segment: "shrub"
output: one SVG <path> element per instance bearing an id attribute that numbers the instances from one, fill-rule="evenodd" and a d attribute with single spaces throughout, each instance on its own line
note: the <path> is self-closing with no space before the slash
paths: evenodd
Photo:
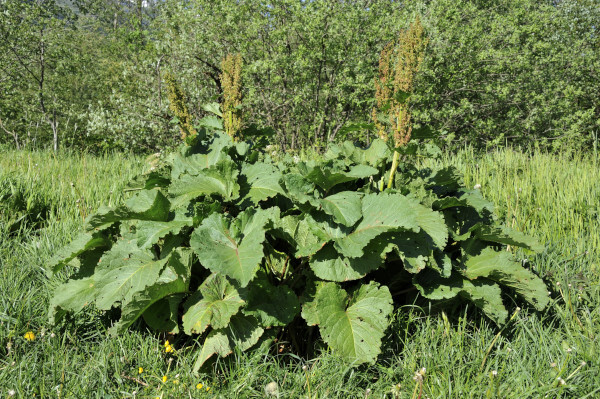
<path id="1" fill-rule="evenodd" d="M 398 149 L 378 138 L 366 149 L 347 142 L 333 147 L 319 160 L 301 162 L 289 157 L 275 164 L 260 146 L 247 141 L 237 142 L 216 127 L 208 134 L 202 128 L 195 140 L 171 155 L 163 166 L 137 180 L 137 192 L 117 208 L 101 208 L 87 220 L 84 231 L 51 261 L 55 273 L 71 263 L 79 268 L 69 281 L 57 288 L 51 301 L 50 320 L 57 323 L 67 312 L 76 312 L 91 304 L 101 311 L 120 308 L 120 318 L 109 331 L 116 333 L 123 332 L 140 317 L 151 329 L 197 336 L 203 344 L 197 355 L 195 371 L 215 354 L 226 356 L 236 348 L 243 351 L 276 336 L 291 343 L 297 352 L 311 345 L 301 332 L 316 325 L 324 342 L 345 359 L 353 363 L 374 362 L 380 352 L 381 342 L 391 313 L 401 297 L 391 294 L 413 288 L 432 301 L 456 297 L 472 302 L 499 326 L 507 321 L 507 310 L 503 303 L 503 292 L 514 292 L 540 311 L 548 302 L 547 288 L 541 279 L 521 265 L 512 253 L 501 248 L 506 244 L 538 251 L 538 242 L 501 224 L 495 217 L 492 204 L 484 199 L 479 191 L 464 188 L 458 171 L 451 167 L 430 170 L 405 161 L 399 163 L 392 188 L 380 189 L 389 177 L 391 152 L 401 150 L 404 161 L 431 152 L 432 146 L 417 145 L 415 131 L 411 143 Z"/>

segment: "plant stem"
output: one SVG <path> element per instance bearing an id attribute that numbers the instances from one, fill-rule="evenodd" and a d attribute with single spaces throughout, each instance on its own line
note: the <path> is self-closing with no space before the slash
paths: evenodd
<path id="1" fill-rule="evenodd" d="M 392 187 L 394 179 L 396 169 L 397 169 L 399 161 L 399 156 L 400 156 L 399 152 L 395 151 L 394 154 L 392 165 L 390 170 L 390 174 L 387 186 L 388 190 Z"/>

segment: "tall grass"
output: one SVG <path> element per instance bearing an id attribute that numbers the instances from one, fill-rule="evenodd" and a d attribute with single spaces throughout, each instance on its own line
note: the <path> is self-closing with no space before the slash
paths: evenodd
<path id="1" fill-rule="evenodd" d="M 170 338 L 176 349 L 175 357 L 164 353 L 164 337 L 146 332 L 141 325 L 120 337 L 106 336 L 107 316 L 89 308 L 58 327 L 49 325 L 46 316 L 51 290 L 67 277 L 63 274 L 49 278 L 44 267 L 49 257 L 78 232 L 83 218 L 102 204 L 118 204 L 123 198 L 123 188 L 128 180 L 145 169 L 144 159 L 119 155 L 94 156 L 11 151 L 0 154 L 0 188 L 10 182 L 27 196 L 36 195 L 52 209 L 40 225 L 26 224 L 12 233 L 1 227 L 15 218 L 10 212 L 0 213 L 0 398 L 14 391 L 15 397 L 90 398 L 125 397 L 147 398 L 220 397 L 264 398 L 266 385 L 275 381 L 279 397 L 328 398 L 413 398 L 415 371 L 426 368 L 422 398 L 486 398 L 599 397 L 600 353 L 600 296 L 598 262 L 600 251 L 600 170 L 594 158 L 576 158 L 504 150 L 479 156 L 467 149 L 455 155 L 446 155 L 439 163 L 455 165 L 465 173 L 466 186 L 480 185 L 484 195 L 496 204 L 498 215 L 516 228 L 539 237 L 547 246 L 545 253 L 530 258 L 531 266 L 548 280 L 554 301 L 543 314 L 527 309 L 519 311 L 510 325 L 494 340 L 499 330 L 471 307 L 449 305 L 443 313 L 431 313 L 426 301 L 400 307 L 387 333 L 383 353 L 376 365 L 351 368 L 324 349 L 316 359 L 302 359 L 290 353 L 284 342 L 276 354 L 265 350 L 233 355 L 216 363 L 212 373 L 196 376 L 190 375 L 194 347 L 180 337 Z M 23 337 L 28 330 L 37 333 L 36 341 L 28 342 Z"/>

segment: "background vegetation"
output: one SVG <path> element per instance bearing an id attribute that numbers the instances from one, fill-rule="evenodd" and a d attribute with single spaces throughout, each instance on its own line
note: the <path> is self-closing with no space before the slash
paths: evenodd
<path id="1" fill-rule="evenodd" d="M 369 122 L 375 94 L 374 84 L 380 51 L 419 14 L 429 41 L 413 100 L 413 121 L 430 125 L 436 133 L 455 146 L 467 142 L 479 149 L 514 143 L 563 151 L 597 147 L 600 128 L 600 33 L 600 8 L 595 0 L 503 0 L 492 2 L 468 0 L 393 1 L 389 0 L 316 1 L 144 0 L 3 0 L 0 4 L 0 141 L 18 147 L 74 147 L 92 150 L 121 149 L 147 153 L 171 145 L 179 136 L 175 121 L 169 112 L 164 76 L 169 71 L 186 91 L 191 114 L 197 119 L 206 114 L 201 105 L 219 99 L 222 92 L 219 80 L 222 59 L 229 53 L 243 55 L 243 110 L 245 123 L 273 127 L 277 133 L 271 141 L 285 149 L 326 146 L 328 142 L 348 138 L 369 142 L 370 131 L 347 128 L 348 124 Z"/>

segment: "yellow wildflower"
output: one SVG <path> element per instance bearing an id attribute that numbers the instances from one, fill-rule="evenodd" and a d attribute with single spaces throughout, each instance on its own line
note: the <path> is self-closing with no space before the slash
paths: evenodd
<path id="1" fill-rule="evenodd" d="M 170 346 L 170 342 L 167 340 L 166 339 L 164 346 L 166 347 Z"/>
<path id="2" fill-rule="evenodd" d="M 196 386 L 196 388 L 200 390 L 201 389 L 203 388 L 203 384 L 202 383 L 198 383 Z"/>
<path id="3" fill-rule="evenodd" d="M 173 352 L 174 350 L 172 346 L 170 345 L 169 345 L 165 347 L 165 352 L 168 353 Z"/>
<path id="4" fill-rule="evenodd" d="M 139 367 L 138 370 L 138 374 L 142 374 L 144 371 L 145 370 L 141 367 Z"/>
<path id="5" fill-rule="evenodd" d="M 162 382 L 165 383 L 167 382 L 167 376 L 166 375 L 162 377 Z"/>
<path id="6" fill-rule="evenodd" d="M 210 391 L 211 388 L 207 386 L 206 389 L 207 392 Z"/>
<path id="7" fill-rule="evenodd" d="M 34 341 L 36 337 L 34 333 L 31 331 L 27 331 L 29 332 L 25 333 L 24 338 L 28 341 Z"/>

